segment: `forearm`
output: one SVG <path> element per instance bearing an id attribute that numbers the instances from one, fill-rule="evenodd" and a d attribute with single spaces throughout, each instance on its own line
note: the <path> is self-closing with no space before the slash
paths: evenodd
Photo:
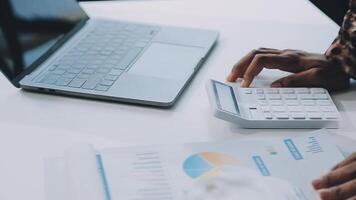
<path id="1" fill-rule="evenodd" d="M 352 78 L 356 79 L 356 0 L 350 0 L 350 9 L 344 17 L 344 21 L 341 28 L 338 36 L 334 42 L 327 51 L 326 54 L 327 58 L 331 61 L 334 67 L 339 67 L 347 74 Z"/>

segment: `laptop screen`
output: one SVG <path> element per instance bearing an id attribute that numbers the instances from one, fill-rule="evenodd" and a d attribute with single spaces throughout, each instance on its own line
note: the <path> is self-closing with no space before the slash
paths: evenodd
<path id="1" fill-rule="evenodd" d="M 44 58 L 48 53 L 61 38 L 70 32 L 79 24 L 88 18 L 86 14 L 80 7 L 76 0 L 0 0 L 0 68 L 7 78 L 12 81 L 26 69 L 39 63 L 40 58 Z"/>

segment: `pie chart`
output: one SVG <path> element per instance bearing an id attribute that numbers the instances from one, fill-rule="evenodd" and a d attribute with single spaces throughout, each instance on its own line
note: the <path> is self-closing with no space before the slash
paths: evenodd
<path id="1" fill-rule="evenodd" d="M 239 161 L 236 159 L 223 153 L 215 152 L 204 152 L 196 154 L 195 154 L 189 157 L 185 160 L 183 165 L 183 169 L 187 176 L 188 176 L 193 179 L 196 179 L 208 177 L 214 177 L 219 176 L 221 171 L 221 167 L 226 166 L 234 166 L 239 164 Z"/>

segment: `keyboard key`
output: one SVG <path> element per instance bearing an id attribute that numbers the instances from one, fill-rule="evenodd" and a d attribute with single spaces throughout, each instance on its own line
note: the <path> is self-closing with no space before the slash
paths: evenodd
<path id="1" fill-rule="evenodd" d="M 332 112 L 328 113 L 324 113 L 325 118 L 328 119 L 336 119 L 340 118 L 339 114 L 335 112 Z"/>
<path id="2" fill-rule="evenodd" d="M 72 68 L 67 72 L 70 73 L 74 74 L 78 74 L 82 71 L 80 69 L 76 69 Z"/>
<path id="3" fill-rule="evenodd" d="M 324 112 L 332 112 L 336 111 L 336 108 L 333 106 L 324 106 L 320 107 L 320 110 Z"/>
<path id="4" fill-rule="evenodd" d="M 100 91 L 107 91 L 110 87 L 109 86 L 99 85 L 96 87 L 95 86 L 95 90 Z"/>
<path id="5" fill-rule="evenodd" d="M 325 89 L 319 88 L 312 88 L 311 91 L 313 94 L 325 94 L 326 93 Z"/>
<path id="6" fill-rule="evenodd" d="M 96 70 L 90 69 L 85 69 L 81 72 L 84 74 L 93 74 L 95 71 Z"/>
<path id="7" fill-rule="evenodd" d="M 252 89 L 244 89 L 244 94 L 252 94 Z"/>
<path id="8" fill-rule="evenodd" d="M 304 113 L 290 113 L 291 117 L 294 119 L 306 119 L 306 114 Z"/>
<path id="9" fill-rule="evenodd" d="M 280 100 L 272 100 L 268 102 L 271 104 L 269 105 L 276 106 L 282 106 L 283 104 L 284 103 Z"/>
<path id="10" fill-rule="evenodd" d="M 67 73 L 63 75 L 62 76 L 62 77 L 74 79 L 73 78 L 77 77 L 76 76 L 76 74 Z"/>
<path id="11" fill-rule="evenodd" d="M 266 119 L 270 119 L 268 120 L 273 119 L 273 115 L 270 113 L 264 113 L 265 120 Z"/>
<path id="12" fill-rule="evenodd" d="M 82 88 L 92 90 L 101 82 L 102 78 L 101 76 L 95 76 L 93 77 L 92 77 L 86 81 L 82 87 Z"/>
<path id="13" fill-rule="evenodd" d="M 295 91 L 297 94 L 310 94 L 310 92 L 308 88 L 296 88 Z"/>
<path id="14" fill-rule="evenodd" d="M 304 109 L 300 106 L 288 106 L 288 111 L 293 112 L 302 112 L 303 110 Z"/>
<path id="15" fill-rule="evenodd" d="M 274 106 L 270 109 L 272 109 L 272 111 L 277 112 L 285 112 L 286 111 L 286 107 L 282 106 Z"/>
<path id="16" fill-rule="evenodd" d="M 308 113 L 308 117 L 311 119 L 322 119 L 322 114 L 320 113 Z"/>
<path id="17" fill-rule="evenodd" d="M 117 80 L 119 76 L 111 75 L 106 75 L 105 78 L 107 80 L 116 81 Z"/>
<path id="18" fill-rule="evenodd" d="M 315 98 L 315 96 L 311 94 L 303 94 L 299 95 L 300 99 L 305 100 L 314 100 Z"/>
<path id="19" fill-rule="evenodd" d="M 113 69 L 109 72 L 109 75 L 120 76 L 124 71 L 123 70 Z"/>
<path id="20" fill-rule="evenodd" d="M 258 103 L 260 106 L 265 106 L 269 105 L 268 102 L 269 101 L 263 100 L 259 100 Z"/>
<path id="21" fill-rule="evenodd" d="M 327 106 L 332 105 L 331 101 L 327 100 L 317 100 L 317 104 L 321 106 Z"/>
<path id="22" fill-rule="evenodd" d="M 69 85 L 71 87 L 78 88 L 82 87 L 86 80 L 84 79 L 76 78 L 72 80 Z"/>
<path id="23" fill-rule="evenodd" d="M 314 95 L 315 99 L 320 100 L 328 100 L 329 98 L 329 96 L 325 94 L 316 94 Z"/>
<path id="24" fill-rule="evenodd" d="M 291 106 L 295 106 L 300 105 L 298 100 L 286 100 L 285 103 L 286 105 Z"/>
<path id="25" fill-rule="evenodd" d="M 279 92 L 279 90 L 278 89 L 270 88 L 269 89 L 265 89 L 265 93 L 268 94 L 278 94 Z"/>
<path id="26" fill-rule="evenodd" d="M 107 74 L 110 70 L 110 68 L 99 68 L 97 71 L 97 73 L 102 73 Z"/>
<path id="27" fill-rule="evenodd" d="M 297 100 L 297 95 L 293 94 L 285 94 L 284 97 L 284 99 L 289 100 Z"/>
<path id="28" fill-rule="evenodd" d="M 282 98 L 280 95 L 276 94 L 269 94 L 268 97 L 268 99 L 273 100 L 281 100 Z"/>
<path id="29" fill-rule="evenodd" d="M 315 101 L 313 100 L 302 100 L 301 103 L 302 105 L 309 106 L 314 106 L 315 105 Z"/>
<path id="30" fill-rule="evenodd" d="M 70 78 L 66 78 L 62 77 L 58 79 L 55 84 L 59 86 L 66 86 L 73 80 Z"/>
<path id="31" fill-rule="evenodd" d="M 88 79 L 92 76 L 89 74 L 80 74 L 76 77 L 78 78 L 83 79 Z"/>
<path id="32" fill-rule="evenodd" d="M 266 106 L 262 106 L 261 109 L 262 112 L 270 112 L 271 111 L 270 107 Z"/>
<path id="33" fill-rule="evenodd" d="M 264 94 L 264 90 L 262 89 L 256 89 L 256 93 L 259 94 Z"/>
<path id="34" fill-rule="evenodd" d="M 139 55 L 143 48 L 141 48 L 135 47 L 131 49 L 123 58 L 118 64 L 116 67 L 116 68 L 124 70 L 125 69 L 130 65 L 135 58 Z"/>
<path id="35" fill-rule="evenodd" d="M 52 73 L 57 75 L 61 75 L 65 73 L 67 71 L 65 70 L 57 69 L 52 72 Z"/>
<path id="36" fill-rule="evenodd" d="M 319 108 L 315 106 L 306 106 L 304 107 L 305 111 L 310 112 L 318 112 L 319 110 Z"/>
<path id="37" fill-rule="evenodd" d="M 280 88 L 280 93 L 283 94 L 294 94 L 295 93 L 294 89 L 288 88 L 282 88 L 281 90 Z"/>
<path id="38" fill-rule="evenodd" d="M 275 117 L 278 119 L 289 119 L 289 115 L 286 113 L 274 113 Z"/>
<path id="39" fill-rule="evenodd" d="M 259 94 L 258 96 L 257 94 L 257 99 L 260 100 L 265 100 L 266 99 L 265 95 L 261 94 Z"/>
<path id="40" fill-rule="evenodd" d="M 100 84 L 101 85 L 108 86 L 112 86 L 114 83 L 114 81 L 106 80 L 102 80 Z"/>

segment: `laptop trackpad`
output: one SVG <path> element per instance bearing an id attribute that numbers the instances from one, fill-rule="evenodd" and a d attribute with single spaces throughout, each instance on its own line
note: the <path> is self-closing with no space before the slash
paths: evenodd
<path id="1" fill-rule="evenodd" d="M 161 43 L 152 43 L 150 46 L 131 68 L 128 72 L 130 74 L 170 79 L 177 80 L 184 80 L 191 75 L 197 65 L 200 61 L 203 55 L 204 49 L 197 47 L 184 46 Z"/>

